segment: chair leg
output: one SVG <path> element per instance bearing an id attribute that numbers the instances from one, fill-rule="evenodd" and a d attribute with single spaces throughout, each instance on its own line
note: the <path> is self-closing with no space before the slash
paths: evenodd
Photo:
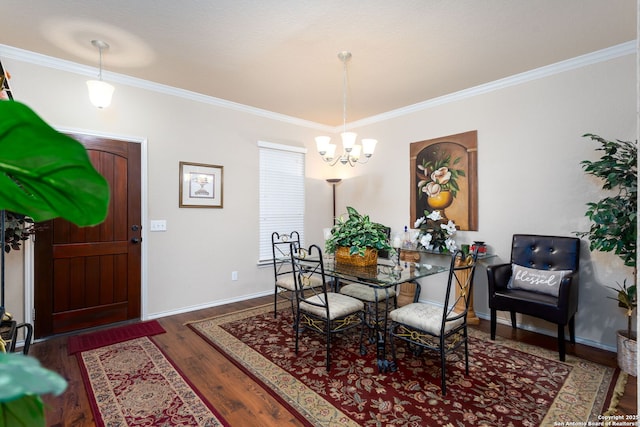
<path id="1" fill-rule="evenodd" d="M 388 335 L 388 340 L 390 344 L 391 350 L 392 359 L 395 366 L 397 364 L 395 339 L 394 338 L 392 334 L 393 332 L 394 327 L 393 322 L 389 328 Z"/>
<path id="2" fill-rule="evenodd" d="M 559 356 L 559 360 L 564 362 L 565 360 L 565 346 L 564 329 L 564 325 L 559 324 L 558 327 L 558 338 Z"/>
<path id="3" fill-rule="evenodd" d="M 469 375 L 469 361 L 468 342 L 468 336 L 466 327 L 465 326 L 464 333 L 464 343 L 465 361 L 466 375 Z"/>
<path id="4" fill-rule="evenodd" d="M 490 330 L 490 334 L 491 340 L 495 340 L 496 332 L 497 312 L 495 309 L 491 309 Z"/>
<path id="5" fill-rule="evenodd" d="M 571 344 L 575 345 L 575 316 L 573 316 L 569 321 L 568 325 L 569 325 L 570 340 Z"/>
<path id="6" fill-rule="evenodd" d="M 299 337 L 300 329 L 299 325 L 300 319 L 300 309 L 296 312 L 294 324 L 295 336 L 295 351 L 296 355 L 298 354 L 299 342 Z"/>
<path id="7" fill-rule="evenodd" d="M 276 286 L 274 293 L 274 308 L 273 312 L 274 318 L 277 318 L 277 308 L 278 290 Z"/>
<path id="8" fill-rule="evenodd" d="M 366 352 L 366 348 L 363 343 L 365 326 L 364 316 L 364 312 L 360 315 L 362 316 L 361 319 L 360 338 L 360 354 L 365 356 Z"/>
<path id="9" fill-rule="evenodd" d="M 329 319 L 326 322 L 326 329 L 327 327 L 326 334 L 326 368 L 328 373 L 330 371 L 331 363 L 330 354 L 331 334 L 330 330 L 332 329 L 331 326 Z"/>
<path id="10" fill-rule="evenodd" d="M 440 347 L 441 369 L 441 387 L 442 395 L 445 396 L 446 394 L 446 353 L 444 347 L 445 343 L 443 338 L 441 336 L 440 338 Z"/>
<path id="11" fill-rule="evenodd" d="M 517 328 L 516 317 L 516 313 L 515 311 L 511 311 L 510 314 L 512 326 L 513 329 L 515 329 Z"/>

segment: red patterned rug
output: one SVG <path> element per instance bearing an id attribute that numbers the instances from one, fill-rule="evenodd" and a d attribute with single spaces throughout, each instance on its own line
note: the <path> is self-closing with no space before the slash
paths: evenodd
<path id="1" fill-rule="evenodd" d="M 281 310 L 275 320 L 270 305 L 192 323 L 188 325 L 253 378 L 291 410 L 305 425 L 316 426 L 350 425 L 355 426 L 509 426 L 518 427 L 565 425 L 569 422 L 577 423 L 597 422 L 617 376 L 617 370 L 567 355 L 567 362 L 559 362 L 555 352 L 501 338 L 491 341 L 486 333 L 470 329 L 470 376 L 465 375 L 463 355 L 453 354 L 447 362 L 447 396 L 441 396 L 439 358 L 428 353 L 416 358 L 400 343 L 398 350 L 398 372 L 380 374 L 375 367 L 375 347 L 369 344 L 367 355 L 361 357 L 358 346 L 359 332 L 337 335 L 332 345 L 332 368 L 328 374 L 325 368 L 325 340 L 319 333 L 303 332 L 298 356 L 294 352 L 291 310 Z"/>
<path id="2" fill-rule="evenodd" d="M 97 427 L 108 426 L 195 426 L 200 427 L 229 426 L 220 414 L 208 403 L 156 345 L 149 336 L 165 332 L 157 321 L 139 323 L 69 338 L 68 347 L 77 356 Z"/>

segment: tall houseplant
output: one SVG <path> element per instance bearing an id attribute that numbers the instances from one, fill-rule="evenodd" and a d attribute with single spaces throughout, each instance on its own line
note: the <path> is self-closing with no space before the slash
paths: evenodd
<path id="1" fill-rule="evenodd" d="M 107 182 L 93 167 L 85 149 L 79 142 L 54 130 L 26 105 L 13 101 L 0 101 L 0 210 L 5 210 L 28 216 L 39 222 L 60 217 L 80 226 L 95 225 L 105 220 L 109 203 L 109 187 Z M 0 355 L 0 426 L 45 426 L 44 407 L 39 394 L 50 392 L 60 393 L 66 388 L 66 382 L 59 375 L 40 367 L 35 359 L 19 354 Z"/>
<path id="2" fill-rule="evenodd" d="M 596 150 L 603 153 L 598 161 L 584 160 L 581 164 L 586 173 L 595 176 L 603 181 L 602 189 L 608 192 L 607 196 L 596 202 L 589 202 L 586 215 L 591 222 L 589 231 L 576 233 L 581 237 L 588 237 L 591 251 L 613 252 L 621 258 L 625 265 L 632 268 L 633 284 L 627 288 L 626 281 L 617 288 L 613 288 L 618 294 L 616 299 L 620 307 L 624 308 L 628 317 L 628 331 L 618 331 L 618 360 L 622 369 L 625 357 L 633 357 L 633 362 L 629 363 L 633 370 L 631 374 L 635 375 L 636 339 L 631 327 L 632 313 L 636 306 L 636 284 L 637 270 L 636 262 L 637 248 L 637 141 L 633 142 L 617 140 L 610 141 L 592 133 L 583 135 L 601 144 Z M 632 355 L 627 353 L 632 350 Z"/>

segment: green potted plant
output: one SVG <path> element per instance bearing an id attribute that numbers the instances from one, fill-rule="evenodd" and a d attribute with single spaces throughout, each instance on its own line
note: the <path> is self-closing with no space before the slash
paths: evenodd
<path id="1" fill-rule="evenodd" d="M 85 149 L 80 143 L 50 127 L 38 115 L 25 105 L 14 101 L 0 101 L 0 209 L 27 216 L 38 222 L 58 217 L 62 217 L 80 226 L 95 225 L 105 220 L 109 203 L 109 187 L 107 182 L 93 167 Z M 40 395 L 47 392 L 61 393 L 66 387 L 66 381 L 56 373 L 41 367 L 36 359 L 20 354 L 0 354 L 0 426 L 45 426 L 44 406 Z"/>
<path id="2" fill-rule="evenodd" d="M 580 237 L 589 237 L 590 249 L 605 252 L 613 252 L 621 258 L 626 266 L 631 267 L 634 285 L 627 287 L 626 282 L 613 289 L 618 292 L 617 299 L 619 306 L 625 308 L 628 319 L 628 331 L 618 331 L 618 362 L 621 368 L 631 375 L 636 375 L 636 364 L 637 352 L 636 335 L 632 331 L 632 313 L 636 306 L 636 286 L 637 268 L 636 264 L 637 242 L 637 141 L 633 142 L 617 140 L 610 141 L 593 134 L 585 134 L 584 136 L 600 143 L 600 147 L 595 150 L 603 152 L 601 158 L 596 161 L 584 160 L 581 164 L 586 173 L 595 176 L 603 181 L 602 189 L 607 191 L 608 195 L 599 201 L 588 203 L 586 215 L 591 222 L 589 231 L 575 233 Z"/>
<path id="3" fill-rule="evenodd" d="M 355 209 L 351 207 L 347 207 L 347 217 L 341 216 L 336 219 L 336 223 L 331 230 L 331 236 L 325 241 L 325 250 L 329 253 L 336 253 L 336 262 L 343 262 L 361 266 L 375 265 L 377 262 L 377 251 L 382 250 L 387 250 L 391 255 L 394 251 L 389 242 L 388 227 L 372 221 L 368 215 L 362 215 Z"/>

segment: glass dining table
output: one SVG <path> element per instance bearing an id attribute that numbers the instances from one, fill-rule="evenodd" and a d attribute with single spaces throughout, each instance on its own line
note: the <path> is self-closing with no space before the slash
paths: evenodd
<path id="1" fill-rule="evenodd" d="M 380 304 L 384 304 L 383 315 L 379 321 L 373 322 L 376 342 L 376 349 L 377 365 L 380 372 L 395 370 L 393 362 L 388 360 L 386 351 L 387 343 L 387 325 L 390 299 L 390 290 L 403 283 L 416 281 L 418 279 L 450 270 L 448 266 L 415 263 L 396 264 L 391 261 L 379 260 L 377 265 L 366 267 L 353 266 L 335 262 L 335 258 L 325 258 L 324 263 L 325 274 L 334 279 L 334 291 L 339 291 L 340 282 L 359 283 L 371 287 L 374 291 L 376 301 Z"/>

